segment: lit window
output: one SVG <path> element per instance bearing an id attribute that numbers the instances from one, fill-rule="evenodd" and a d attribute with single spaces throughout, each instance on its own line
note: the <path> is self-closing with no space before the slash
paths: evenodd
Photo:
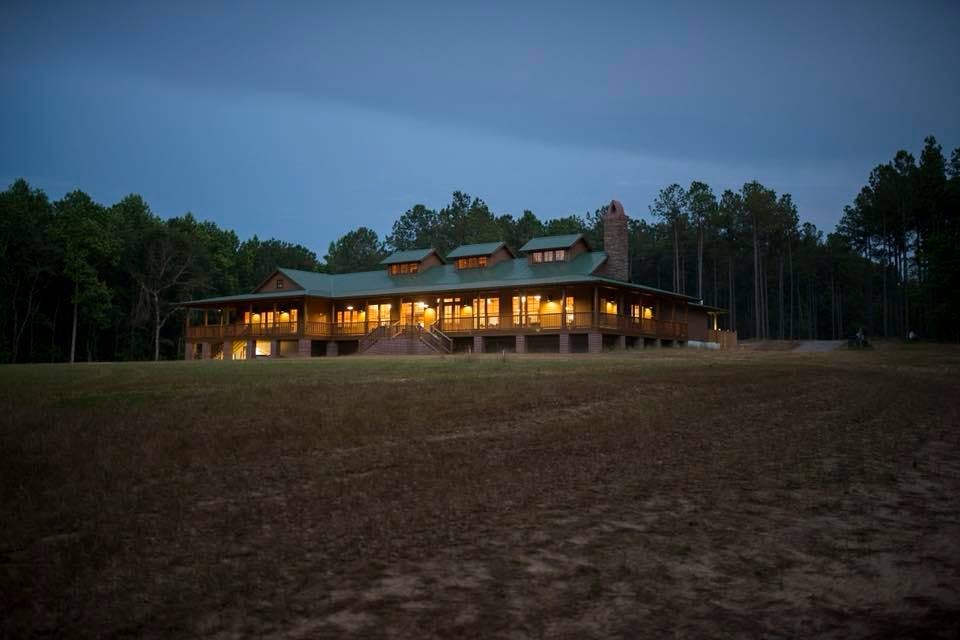
<path id="1" fill-rule="evenodd" d="M 278 278 L 276 281 L 276 289 L 283 289 L 284 287 L 284 282 L 283 278 Z"/>
<path id="2" fill-rule="evenodd" d="M 458 269 L 466 269 L 484 267 L 487 265 L 487 256 L 479 256 L 477 257 L 466 257 L 457 259 L 457 265 Z"/>
<path id="3" fill-rule="evenodd" d="M 559 249 L 554 252 L 554 260 L 557 261 L 564 261 L 565 259 L 565 250 L 561 249 Z"/>
<path id="4" fill-rule="evenodd" d="M 541 252 L 534 252 L 532 255 L 532 259 L 533 263 L 541 263 L 543 260 L 543 253 Z"/>
<path id="5" fill-rule="evenodd" d="M 550 250 L 544 252 L 543 257 L 543 261 L 546 262 L 552 262 L 554 259 L 554 252 Z"/>
<path id="6" fill-rule="evenodd" d="M 399 263 L 390 265 L 389 271 L 391 275 L 418 273 L 418 263 L 413 262 L 411 263 Z"/>

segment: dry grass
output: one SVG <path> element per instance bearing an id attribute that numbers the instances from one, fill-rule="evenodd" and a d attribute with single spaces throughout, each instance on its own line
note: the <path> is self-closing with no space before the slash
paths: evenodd
<path id="1" fill-rule="evenodd" d="M 954 637 L 960 630 L 960 400 L 960 351 L 952 348 L 914 348 L 811 354 L 754 351 L 729 354 L 669 350 L 597 357 L 351 358 L 303 361 L 11 367 L 0 369 L 0 604 L 0 633 L 10 638 L 34 635 L 172 637 L 390 637 L 827 636 Z"/>

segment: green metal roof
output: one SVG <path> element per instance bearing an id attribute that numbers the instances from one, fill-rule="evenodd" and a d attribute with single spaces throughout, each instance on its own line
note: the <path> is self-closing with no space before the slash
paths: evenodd
<path id="1" fill-rule="evenodd" d="M 596 282 L 613 284 L 632 289 L 654 294 L 683 299 L 691 303 L 699 300 L 695 297 L 671 291 L 634 283 L 621 281 L 616 279 L 603 276 L 595 276 L 592 280 Z"/>
<path id="2" fill-rule="evenodd" d="M 523 252 L 550 249 L 567 249 L 579 240 L 583 239 L 583 234 L 570 234 L 563 235 L 540 237 L 529 240 L 519 251 Z"/>
<path id="3" fill-rule="evenodd" d="M 446 257 L 449 259 L 478 256 L 487 256 L 493 253 L 502 247 L 506 246 L 506 242 L 496 242 L 462 245 L 451 251 Z"/>
<path id="4" fill-rule="evenodd" d="M 386 265 L 399 263 L 416 262 L 420 262 L 432 253 L 437 252 L 432 248 L 427 248 L 423 249 L 417 249 L 395 252 L 381 261 L 380 264 Z"/>
<path id="5" fill-rule="evenodd" d="M 594 283 L 615 285 L 641 291 L 694 301 L 690 296 L 625 282 L 594 274 L 607 258 L 605 252 L 584 252 L 569 261 L 537 264 L 531 264 L 524 258 L 504 260 L 486 268 L 458 270 L 455 265 L 439 265 L 414 274 L 390 276 L 387 269 L 341 274 L 328 274 L 281 268 L 277 271 L 304 289 L 279 292 L 253 293 L 183 302 L 183 305 L 265 300 L 307 296 L 340 299 L 425 294 L 533 286 Z"/>
<path id="6" fill-rule="evenodd" d="M 724 313 L 729 313 L 729 310 L 725 308 L 714 306 L 716 305 L 710 305 L 700 302 L 698 303 L 690 303 L 690 306 L 701 308 L 709 312 Z"/>

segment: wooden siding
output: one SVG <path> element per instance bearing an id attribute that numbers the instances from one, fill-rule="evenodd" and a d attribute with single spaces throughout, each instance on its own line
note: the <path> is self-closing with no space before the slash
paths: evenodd
<path id="1" fill-rule="evenodd" d="M 689 308 L 688 318 L 687 322 L 688 326 L 688 335 L 690 340 L 706 341 L 708 337 L 708 316 L 705 310 L 697 308 Z"/>
<path id="2" fill-rule="evenodd" d="M 504 260 L 512 259 L 513 257 L 505 247 L 501 247 L 492 253 L 488 258 L 487 267 L 491 267 L 495 264 Z"/>
<path id="3" fill-rule="evenodd" d="M 298 291 L 303 289 L 300 286 L 282 273 L 276 270 L 255 292 L 258 293 L 273 293 L 287 291 Z M 279 289 L 275 286 L 278 278 L 283 279 L 283 288 Z"/>
<path id="4" fill-rule="evenodd" d="M 440 259 L 436 253 L 431 253 L 421 261 L 418 268 L 420 272 L 424 271 L 432 267 L 442 265 L 443 263 Z"/>

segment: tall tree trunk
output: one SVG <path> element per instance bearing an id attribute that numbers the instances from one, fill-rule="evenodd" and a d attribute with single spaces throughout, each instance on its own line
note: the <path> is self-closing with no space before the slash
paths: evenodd
<path id="1" fill-rule="evenodd" d="M 790 276 L 789 314 L 789 333 L 790 339 L 795 339 L 795 306 L 794 290 L 796 286 L 794 267 L 792 257 L 792 242 L 788 241 L 788 257 Z"/>
<path id="2" fill-rule="evenodd" d="M 714 251 L 713 260 L 713 306 L 716 307 L 718 306 L 718 278 L 717 263 L 716 254 Z"/>
<path id="3" fill-rule="evenodd" d="M 58 315 L 61 299 L 58 295 L 52 319 L 51 335 L 50 354 L 50 361 L 54 362 L 56 347 L 56 334 Z"/>
<path id="4" fill-rule="evenodd" d="M 784 282 L 784 261 L 782 251 L 779 257 L 779 282 L 778 287 L 779 309 L 779 323 L 778 321 L 779 336 L 780 340 L 786 339 L 785 328 L 784 290 L 783 292 Z"/>
<path id="5" fill-rule="evenodd" d="M 680 263 L 679 240 L 679 233 L 678 224 L 675 220 L 674 225 L 674 291 L 680 293 Z"/>
<path id="6" fill-rule="evenodd" d="M 844 336 L 843 307 L 843 290 L 842 285 L 838 291 L 838 336 L 841 340 Z"/>
<path id="7" fill-rule="evenodd" d="M 154 360 L 159 362 L 160 323 L 160 313 L 158 296 L 154 293 L 153 298 L 155 317 L 154 346 L 155 346 L 154 353 Z"/>
<path id="8" fill-rule="evenodd" d="M 698 241 L 697 272 L 698 276 L 697 293 L 697 298 L 702 302 L 704 298 L 703 293 L 703 226 L 702 223 L 698 225 Z"/>
<path id="9" fill-rule="evenodd" d="M 868 329 L 872 334 L 875 330 L 877 326 L 872 323 L 875 321 L 875 301 L 873 297 L 874 292 L 873 285 L 874 287 L 875 266 L 872 254 L 872 243 L 869 235 L 865 235 L 865 248 L 866 268 L 867 272 L 865 298 L 866 310 L 866 321 Z"/>
<path id="10" fill-rule="evenodd" d="M 754 323 L 755 335 L 758 339 L 762 338 L 761 327 L 762 319 L 760 313 L 760 306 L 759 265 L 758 242 L 756 224 L 756 220 L 754 220 L 753 229 L 753 250 L 754 284 Z"/>
<path id="11" fill-rule="evenodd" d="M 731 291 L 730 295 L 732 300 L 733 312 L 734 327 L 736 330 L 739 326 L 739 312 L 736 294 L 736 275 L 735 266 L 731 257 L 731 277 L 732 275 Z"/>
<path id="12" fill-rule="evenodd" d="M 836 317 L 837 313 L 836 304 L 836 298 L 835 289 L 834 276 L 831 272 L 830 286 L 831 300 L 831 339 L 837 339 L 836 330 Z"/>
<path id="13" fill-rule="evenodd" d="M 885 256 L 882 266 L 882 305 L 881 309 L 882 321 L 882 331 L 884 337 L 888 337 L 888 320 L 887 315 L 888 311 L 887 280 L 887 274 L 888 268 L 886 264 L 887 260 Z"/>
<path id="14" fill-rule="evenodd" d="M 728 257 L 728 297 L 729 327 L 732 331 L 737 329 L 737 316 L 735 294 L 736 296 L 734 269 L 734 260 L 732 250 Z"/>
<path id="15" fill-rule="evenodd" d="M 762 253 L 758 256 L 759 270 L 759 277 L 760 281 L 759 290 L 759 306 L 760 338 L 767 340 L 769 336 L 767 322 L 767 303 L 766 298 L 767 294 L 766 269 L 765 260 Z"/>
<path id="16" fill-rule="evenodd" d="M 74 304 L 71 336 L 70 359 L 70 364 L 75 362 L 78 315 L 79 284 L 75 284 Z"/>

